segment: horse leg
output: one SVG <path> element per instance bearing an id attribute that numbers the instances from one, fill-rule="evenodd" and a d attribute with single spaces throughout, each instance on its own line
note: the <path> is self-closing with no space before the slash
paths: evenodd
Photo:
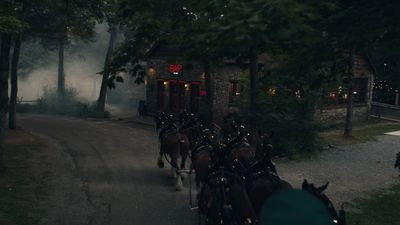
<path id="1" fill-rule="evenodd" d="M 180 172 L 182 179 L 186 179 L 187 177 L 187 172 L 185 171 L 184 170 L 186 170 L 186 160 L 188 156 L 187 153 L 186 155 L 182 155 L 181 158 L 181 160 L 180 169 L 184 171 L 182 171 Z"/>
<path id="2" fill-rule="evenodd" d="M 162 156 L 162 154 L 160 154 L 157 161 L 157 166 L 160 168 L 164 168 L 164 164 Z"/>
<path id="3" fill-rule="evenodd" d="M 171 161 L 172 165 L 172 171 L 170 172 L 176 172 L 174 173 L 176 176 L 176 186 L 175 184 L 176 191 L 181 191 L 183 187 L 182 179 L 181 175 L 179 171 L 179 168 L 177 164 L 177 158 L 173 158 Z"/>
<path id="4" fill-rule="evenodd" d="M 183 187 L 182 178 L 180 174 L 178 172 L 177 175 L 176 185 L 175 188 L 176 186 L 176 191 L 181 191 Z"/>
<path id="5" fill-rule="evenodd" d="M 162 156 L 163 158 L 163 151 L 164 153 L 163 149 L 163 145 L 161 143 L 160 148 L 159 156 L 157 162 L 157 166 L 160 168 L 164 168 L 164 164 L 163 160 Z"/>
<path id="6" fill-rule="evenodd" d="M 177 172 L 176 168 L 173 168 L 175 167 L 171 165 L 171 167 L 170 174 L 172 178 L 176 178 Z"/>

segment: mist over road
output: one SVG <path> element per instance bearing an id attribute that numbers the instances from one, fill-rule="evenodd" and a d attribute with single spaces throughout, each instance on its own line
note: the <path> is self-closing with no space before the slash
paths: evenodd
<path id="1" fill-rule="evenodd" d="M 26 130 L 35 134 L 48 137 L 57 144 L 68 154 L 73 165 L 74 175 L 79 177 L 82 182 L 82 188 L 85 192 L 88 200 L 96 212 L 91 214 L 85 223 L 96 225 L 104 224 L 127 225 L 139 224 L 144 225 L 182 225 L 197 224 L 197 212 L 190 212 L 188 202 L 188 182 L 184 181 L 184 188 L 182 192 L 175 192 L 174 187 L 174 180 L 169 177 L 169 168 L 158 169 L 156 165 L 158 150 L 157 136 L 152 128 L 140 125 L 123 125 L 110 121 L 92 121 L 65 117 L 37 115 L 20 115 L 19 124 Z M 63 218 L 59 218 L 59 224 L 63 224 Z M 65 205 L 65 209 L 71 206 Z"/>

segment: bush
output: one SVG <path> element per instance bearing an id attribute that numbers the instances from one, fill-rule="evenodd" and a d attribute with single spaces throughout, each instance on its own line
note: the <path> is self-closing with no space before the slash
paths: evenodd
<path id="1" fill-rule="evenodd" d="M 315 107 L 314 97 L 310 96 L 302 96 L 297 97 L 291 89 L 287 89 L 283 87 L 274 87 L 274 91 L 268 91 L 268 88 L 263 88 L 258 95 L 258 112 L 257 119 L 259 128 L 262 132 L 273 133 L 271 141 L 274 147 L 273 155 L 280 156 L 286 156 L 291 157 L 297 155 L 308 155 L 315 152 L 319 147 L 319 139 L 318 134 L 322 127 L 318 120 L 314 117 Z M 240 120 L 247 121 L 248 115 L 248 111 L 244 111 L 238 116 Z M 244 87 L 244 93 L 248 93 L 248 89 L 247 80 L 243 80 L 242 83 Z M 242 101 L 242 105 L 248 105 L 249 96 L 243 96 Z"/>
<path id="2" fill-rule="evenodd" d="M 98 111 L 95 103 L 91 104 L 83 102 L 78 99 L 78 93 L 75 89 L 67 87 L 63 95 L 60 95 L 56 88 L 51 88 L 45 87 L 43 91 L 43 95 L 37 100 L 36 104 L 31 104 L 17 103 L 17 112 L 24 113 L 30 112 L 33 113 L 42 113 L 64 115 L 77 116 L 86 117 L 107 118 L 110 116 L 108 112 Z"/>
<path id="3" fill-rule="evenodd" d="M 276 155 L 291 156 L 300 154 L 301 155 L 313 153 L 317 148 L 318 131 L 322 128 L 313 115 L 313 109 L 307 107 L 307 103 L 303 100 L 290 96 L 286 96 L 282 94 L 274 96 L 269 96 L 260 94 L 259 111 L 260 109 L 259 119 L 261 126 L 260 128 L 265 131 L 269 131 L 273 133 L 272 139 L 272 143 L 275 149 L 274 154 Z"/>

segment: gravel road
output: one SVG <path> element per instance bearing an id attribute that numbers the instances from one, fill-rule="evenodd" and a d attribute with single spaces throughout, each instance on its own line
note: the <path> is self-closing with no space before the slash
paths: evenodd
<path id="1" fill-rule="evenodd" d="M 366 192 L 377 189 L 389 187 L 399 180 L 399 171 L 394 169 L 395 156 L 400 150 L 400 136 L 383 135 L 377 137 L 377 141 L 373 141 L 365 143 L 348 146 L 336 147 L 330 150 L 325 151 L 315 159 L 298 161 L 299 162 L 283 162 L 277 164 L 278 173 L 285 179 L 295 186 L 300 187 L 304 178 L 319 186 L 327 182 L 331 182 L 326 193 L 337 206 L 344 202 L 349 202 L 356 198 L 364 196 Z"/>

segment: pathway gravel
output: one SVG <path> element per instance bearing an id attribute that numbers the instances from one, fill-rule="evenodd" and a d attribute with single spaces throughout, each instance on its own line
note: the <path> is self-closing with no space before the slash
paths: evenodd
<path id="1" fill-rule="evenodd" d="M 327 150 L 314 159 L 277 163 L 278 172 L 282 178 L 288 181 L 297 187 L 300 187 L 303 180 L 305 179 L 319 186 L 327 182 L 331 182 L 326 193 L 333 201 L 337 206 L 344 202 L 349 202 L 354 199 L 365 196 L 366 192 L 389 187 L 399 180 L 399 172 L 394 167 L 396 153 L 400 151 L 400 137 L 392 135 L 377 136 L 377 140 L 355 145 L 347 146 L 335 147 L 330 150 Z"/>

